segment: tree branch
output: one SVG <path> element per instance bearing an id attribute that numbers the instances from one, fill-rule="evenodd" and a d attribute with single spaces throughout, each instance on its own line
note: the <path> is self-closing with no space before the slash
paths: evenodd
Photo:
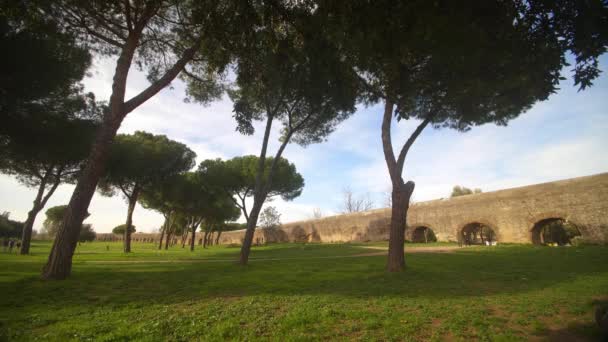
<path id="1" fill-rule="evenodd" d="M 383 146 L 383 150 L 385 158 L 391 179 L 394 183 L 401 179 L 401 175 L 397 171 L 397 165 L 394 154 L 392 145 L 391 136 L 391 124 L 393 113 L 393 102 L 387 98 L 385 101 L 385 106 L 382 124 L 381 133 L 382 142 Z"/>
<path id="2" fill-rule="evenodd" d="M 194 56 L 202 43 L 202 38 L 199 38 L 191 47 L 184 51 L 184 52 L 178 61 L 159 79 L 153 83 L 147 88 L 126 102 L 124 106 L 123 116 L 129 113 L 156 94 L 166 86 L 183 70 L 185 66 Z"/>
<path id="3" fill-rule="evenodd" d="M 400 176 L 402 174 L 405 159 L 410 148 L 426 126 L 428 125 L 433 118 L 435 114 L 427 116 L 418 126 L 410 136 L 402 148 L 399 155 L 397 162 L 397 170 Z"/>

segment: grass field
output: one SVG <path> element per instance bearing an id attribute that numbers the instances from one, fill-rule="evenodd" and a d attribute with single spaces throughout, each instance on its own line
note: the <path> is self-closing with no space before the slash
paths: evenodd
<path id="1" fill-rule="evenodd" d="M 88 243 L 79 247 L 75 256 L 72 276 L 66 281 L 41 281 L 38 275 L 50 248 L 50 243 L 35 242 L 31 256 L 0 254 L 0 340 L 17 341 L 114 341 L 137 340 L 147 341 L 236 340 L 463 340 L 598 340 L 602 338 L 593 321 L 593 303 L 608 300 L 608 247 L 577 247 L 559 248 L 507 245 L 495 247 L 464 248 L 452 253 L 416 253 L 407 255 L 408 270 L 400 274 L 384 273 L 385 256 L 357 256 L 374 250 L 358 244 L 279 244 L 253 248 L 250 266 L 241 267 L 233 263 L 240 249 L 225 247 L 199 248 L 193 253 L 176 246 L 167 252 L 156 250 L 152 244 L 133 244 L 134 254 L 122 255 L 119 243 Z"/>

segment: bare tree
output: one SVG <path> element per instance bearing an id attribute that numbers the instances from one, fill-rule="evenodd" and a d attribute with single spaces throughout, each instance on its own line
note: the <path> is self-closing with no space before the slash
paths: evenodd
<path id="1" fill-rule="evenodd" d="M 390 189 L 388 189 L 382 193 L 384 202 L 383 203 L 385 208 L 391 208 L 392 206 L 392 190 Z"/>
<path id="2" fill-rule="evenodd" d="M 343 202 L 341 212 L 344 213 L 349 213 L 360 212 L 370 210 L 374 208 L 374 204 L 369 193 L 366 193 L 364 196 L 358 197 L 354 195 L 352 189 L 348 186 L 343 189 Z"/>
<path id="3" fill-rule="evenodd" d="M 320 219 L 325 216 L 324 215 L 324 214 L 321 209 L 322 208 L 317 207 L 313 209 L 313 212 L 311 216 L 312 219 Z"/>

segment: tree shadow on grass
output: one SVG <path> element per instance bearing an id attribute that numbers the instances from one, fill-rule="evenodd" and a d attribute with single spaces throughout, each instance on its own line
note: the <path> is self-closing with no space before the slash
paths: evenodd
<path id="1" fill-rule="evenodd" d="M 243 267 L 230 262 L 219 262 L 111 264 L 75 263 L 72 277 L 64 281 L 44 281 L 39 279 L 40 264 L 11 265 L 6 271 L 11 277 L 0 282 L 0 293 L 6 294 L 0 301 L 2 307 L 26 307 L 30 305 L 56 305 L 60 303 L 83 305 L 92 303 L 133 304 L 174 304 L 185 300 L 254 295 L 328 295 L 366 297 L 431 298 L 438 301 L 443 298 L 474 297 L 498 294 L 516 294 L 541 289 L 600 272 L 608 273 L 606 265 L 592 260 L 606 260 L 608 253 L 601 249 L 587 249 L 583 252 L 577 249 L 552 251 L 530 248 L 513 248 L 504 250 L 466 250 L 462 252 L 446 254 L 416 254 L 407 256 L 408 269 L 402 273 L 385 273 L 385 256 L 330 259 L 268 260 L 253 261 L 249 266 Z"/>

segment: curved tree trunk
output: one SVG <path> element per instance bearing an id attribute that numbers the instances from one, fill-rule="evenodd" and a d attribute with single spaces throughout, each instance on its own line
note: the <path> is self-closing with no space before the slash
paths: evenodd
<path id="1" fill-rule="evenodd" d="M 263 204 L 263 200 L 258 200 L 254 199 L 254 203 L 249 215 L 249 219 L 247 223 L 247 227 L 242 245 L 239 263 L 242 265 L 246 265 L 248 263 L 248 259 L 253 241 L 254 234 L 260 212 Z"/>
<path id="2" fill-rule="evenodd" d="M 31 243 L 31 238 L 35 219 L 40 210 L 35 207 L 28 212 L 28 216 L 23 226 L 22 237 L 22 243 L 20 251 L 20 254 L 24 255 L 29 254 L 30 247 Z"/>
<path id="3" fill-rule="evenodd" d="M 61 175 L 63 168 L 58 168 L 54 181 L 50 189 L 46 195 L 43 194 L 48 181 L 48 177 L 52 174 L 53 167 L 50 167 L 42 178 L 38 190 L 37 195 L 33 203 L 32 209 L 28 212 L 28 216 L 24 224 L 22 234 L 22 242 L 20 250 L 20 254 L 25 255 L 29 253 L 34 222 L 38 213 L 44 208 L 47 202 L 57 188 L 61 180 Z"/>
<path id="4" fill-rule="evenodd" d="M 75 188 L 54 241 L 52 249 L 42 275 L 46 279 L 65 279 L 71 274 L 72 258 L 75 249 L 82 224 L 87 215 L 87 210 L 94 193 L 102 172 L 109 153 L 110 146 L 116 134 L 120 121 L 115 122 L 109 121 L 99 131 L 92 148 L 91 154 Z"/>
<path id="5" fill-rule="evenodd" d="M 404 245 L 405 231 L 407 223 L 407 214 L 409 207 L 409 203 L 415 186 L 413 181 L 403 182 L 402 176 L 405 160 L 409 149 L 425 127 L 429 124 L 433 116 L 431 115 L 424 119 L 411 135 L 402 148 L 396 160 L 392 145 L 391 136 L 391 124 L 394 105 L 391 100 L 386 99 L 381 130 L 381 134 L 384 156 L 390 176 L 393 188 L 392 193 L 392 200 L 391 221 L 389 237 L 389 249 L 386 269 L 390 272 L 396 272 L 401 271 L 405 268 Z"/>
<path id="6" fill-rule="evenodd" d="M 184 67 L 195 55 L 202 42 L 201 38 L 197 39 L 191 47 L 185 50 L 179 59 L 158 79 L 137 95 L 125 102 L 126 84 L 130 67 L 141 36 L 142 30 L 146 27 L 146 23 L 156 14 L 153 10 L 140 18 L 139 23 L 129 34 L 122 48 L 116 63 L 112 86 L 112 92 L 109 103 L 109 111 L 105 116 L 102 124 L 98 131 L 87 160 L 86 166 L 82 171 L 64 215 L 63 221 L 56 236 L 47 263 L 43 268 L 42 277 L 46 279 L 64 279 L 71 274 L 72 258 L 82 223 L 86 217 L 88 208 L 106 163 L 112 142 L 121 123 L 126 115 L 155 95 L 177 77 Z"/>
<path id="7" fill-rule="evenodd" d="M 132 194 L 129 200 L 127 216 L 123 242 L 124 252 L 129 254 L 131 251 L 131 240 L 132 222 L 132 218 L 134 210 L 136 205 L 140 189 L 136 186 L 135 186 Z"/>

